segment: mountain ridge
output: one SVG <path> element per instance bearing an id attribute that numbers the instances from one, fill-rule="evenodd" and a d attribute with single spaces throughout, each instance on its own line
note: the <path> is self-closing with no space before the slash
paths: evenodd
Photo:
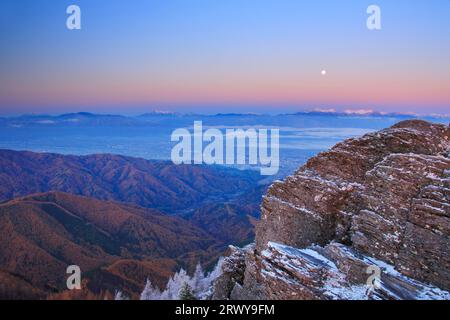
<path id="1" fill-rule="evenodd" d="M 204 231 L 185 220 L 178 217 L 166 215 L 156 210 L 137 207 L 111 201 L 105 201 L 59 192 L 49 192 L 31 195 L 5 202 L 0 205 L 0 269 L 12 287 L 32 287 L 41 298 L 46 295 L 63 291 L 65 287 L 66 271 L 67 266 L 74 264 L 79 266 L 89 282 L 89 288 L 99 294 L 101 290 L 121 288 L 135 295 L 139 293 L 147 276 L 155 283 L 162 285 L 176 268 L 188 266 L 192 269 L 196 265 L 183 257 L 188 253 L 197 252 L 200 261 L 208 263 L 221 253 L 227 245 L 220 243 Z M 26 293 L 19 291 L 16 295 L 28 297 Z M 131 268 L 136 272 L 126 273 Z M 23 279 L 23 284 L 17 279 Z"/>
<path id="2" fill-rule="evenodd" d="M 105 154 L 97 154 L 85 156 L 65 155 L 50 153 L 38 153 L 26 151 L 16 151 L 0 149 L 0 201 L 8 200 L 36 192 L 59 191 L 88 196 L 97 198 L 101 200 L 113 200 L 135 204 L 140 206 L 156 208 L 170 213 L 178 210 L 198 207 L 202 201 L 214 197 L 225 200 L 227 196 L 234 196 L 247 189 L 253 188 L 260 179 L 258 173 L 251 171 L 244 171 L 219 167 L 175 165 L 168 161 L 147 160 L 119 155 Z"/>

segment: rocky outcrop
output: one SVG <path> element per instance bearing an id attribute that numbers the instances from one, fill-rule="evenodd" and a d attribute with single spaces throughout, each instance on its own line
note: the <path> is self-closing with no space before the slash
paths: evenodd
<path id="1" fill-rule="evenodd" d="M 243 282 L 235 282 L 228 298 L 236 299 L 450 299 L 450 214 L 450 130 L 448 126 L 428 123 L 424 121 L 413 120 L 402 122 L 390 128 L 355 139 L 350 139 L 338 144 L 330 150 L 311 159 L 293 175 L 272 185 L 263 199 L 261 220 L 257 228 L 255 246 L 232 256 L 246 262 Z"/>
<path id="2" fill-rule="evenodd" d="M 221 265 L 222 272 L 220 277 L 216 281 L 214 284 L 214 287 L 212 299 L 217 300 L 226 300 L 231 296 L 232 292 L 236 286 L 241 286 L 244 280 L 245 264 L 246 249 L 241 249 L 233 246 L 229 246 L 230 252 L 228 257 L 224 259 Z"/>

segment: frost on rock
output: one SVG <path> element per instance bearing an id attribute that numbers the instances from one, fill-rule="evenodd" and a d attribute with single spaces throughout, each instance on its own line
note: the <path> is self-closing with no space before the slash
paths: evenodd
<path id="1" fill-rule="evenodd" d="M 223 274 L 219 279 L 221 291 L 220 298 L 251 299 L 449 299 L 450 281 L 450 130 L 448 126 L 416 120 L 407 120 L 381 131 L 345 141 L 311 159 L 293 175 L 280 182 L 273 183 L 263 198 L 260 221 L 256 229 L 255 245 L 247 250 L 235 248 L 231 256 L 225 259 Z M 371 275 L 368 271 L 369 266 L 381 272 L 376 287 L 367 284 Z"/>
<path id="2" fill-rule="evenodd" d="M 338 300 L 397 299 L 450 299 L 450 293 L 435 286 L 425 284 L 405 276 L 398 272 L 395 267 L 383 261 L 359 254 L 349 247 L 336 243 L 332 243 L 324 248 L 316 246 L 304 249 L 295 248 L 271 242 L 261 254 L 260 268 L 261 276 L 265 283 L 271 284 L 266 289 L 266 298 L 273 299 L 288 299 L 293 297 L 292 293 L 297 293 L 294 298 L 311 298 L 311 293 L 316 298 Z M 380 270 L 379 288 L 367 284 L 369 266 L 377 266 Z M 358 270 L 363 276 L 359 279 L 353 278 L 353 273 Z"/>

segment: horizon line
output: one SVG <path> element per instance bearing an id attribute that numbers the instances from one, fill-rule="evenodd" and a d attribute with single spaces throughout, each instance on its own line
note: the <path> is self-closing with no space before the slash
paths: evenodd
<path id="1" fill-rule="evenodd" d="M 274 113 L 276 112 L 217 112 L 213 113 L 197 112 L 184 112 L 168 110 L 150 110 L 146 112 L 126 113 L 120 112 L 116 113 L 81 111 L 71 111 L 60 113 L 45 112 L 41 113 L 36 112 L 12 114 L 0 114 L 0 118 L 7 119 L 11 119 L 23 117 L 58 117 L 71 115 L 88 116 L 117 116 L 133 118 L 145 116 L 157 115 L 158 116 L 192 116 L 196 115 L 201 116 L 230 116 L 234 115 L 239 116 L 278 116 L 310 114 L 323 115 L 365 116 L 397 116 L 420 117 L 429 117 L 450 118 L 450 114 L 437 112 L 426 113 L 408 112 L 389 112 L 379 111 L 375 109 L 347 109 L 343 110 L 314 108 L 314 109 Z"/>

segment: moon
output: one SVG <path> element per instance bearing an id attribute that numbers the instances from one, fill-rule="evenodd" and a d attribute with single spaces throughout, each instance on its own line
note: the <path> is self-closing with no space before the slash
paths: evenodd
<path id="1" fill-rule="evenodd" d="M 327 73 L 327 71 L 326 70 L 322 70 L 321 73 L 324 77 Z"/>

